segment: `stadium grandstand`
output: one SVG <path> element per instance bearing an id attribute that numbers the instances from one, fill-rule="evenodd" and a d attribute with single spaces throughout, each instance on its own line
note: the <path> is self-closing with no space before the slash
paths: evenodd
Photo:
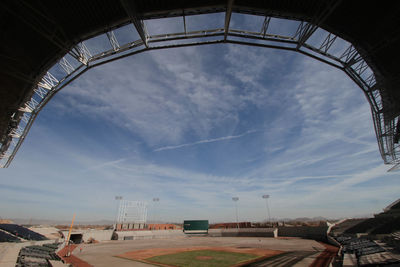
<path id="1" fill-rule="evenodd" d="M 287 50 L 303 54 L 342 70 L 360 87 L 370 104 L 379 150 L 385 163 L 398 165 L 400 161 L 400 92 L 399 88 L 400 74 L 397 64 L 400 59 L 399 53 L 400 5 L 399 1 L 388 1 L 381 3 L 361 1 L 312 0 L 290 1 L 268 0 L 262 1 L 240 0 L 183 1 L 171 0 L 160 1 L 146 0 L 126 1 L 96 0 L 84 1 L 46 1 L 6 0 L 0 2 L 1 10 L 0 22 L 2 26 L 1 58 L 0 137 L 0 167 L 8 167 L 12 161 L 39 113 L 56 93 L 91 68 L 128 56 L 151 50 L 210 44 L 235 44 Z M 220 13 L 225 22 L 221 28 L 206 28 L 195 31 L 187 31 L 186 16 Z M 146 28 L 146 21 L 172 17 L 181 19 L 183 31 L 153 35 Z M 231 28 L 230 21 L 233 13 L 264 17 L 259 31 Z M 297 29 L 293 34 L 269 33 L 269 23 L 275 19 L 297 22 Z M 117 30 L 125 25 L 133 25 L 139 37 L 123 45 L 119 44 Z M 100 36 L 109 40 L 109 48 L 95 54 L 85 43 L 89 39 Z M 327 33 L 321 43 L 312 43 L 310 38 L 318 29 Z M 332 46 L 339 42 L 348 46 L 342 53 L 336 54 Z"/>
<path id="2" fill-rule="evenodd" d="M 343 266 L 353 266 L 352 264 L 359 266 L 379 266 L 395 264 L 400 264 L 400 237 L 399 233 L 400 227 L 400 198 L 384 208 L 382 213 L 376 214 L 373 218 L 361 219 L 350 219 L 342 222 L 332 228 L 331 235 L 340 243 Z"/>
<path id="3" fill-rule="evenodd" d="M 387 213 L 393 212 L 398 213 L 400 212 L 400 199 L 399 199 L 395 201 L 389 205 L 385 208 L 384 207 L 384 212 Z M 400 214 L 397 215 L 400 216 Z"/>
<path id="4" fill-rule="evenodd" d="M 105 0 L 71 1 L 52 0 L 5 0 L 0 2 L 0 19 L 2 36 L 0 70 L 0 167 L 9 167 L 40 112 L 57 93 L 86 72 L 103 64 L 148 51 L 193 46 L 216 44 L 229 44 L 261 47 L 296 52 L 327 64 L 344 72 L 362 91 L 370 105 L 379 151 L 384 163 L 394 165 L 392 169 L 400 168 L 400 72 L 397 64 L 400 60 L 400 1 L 374 2 L 370 1 L 316 0 L 282 1 L 276 0 L 223 0 L 192 1 L 170 0 L 159 1 L 151 0 Z M 206 246 L 233 246 L 245 249 L 263 246 L 284 251 L 283 256 L 293 255 L 282 262 L 288 266 L 324 251 L 324 247 L 317 240 L 329 241 L 341 247 L 341 256 L 343 263 L 351 262 L 350 266 L 375 266 L 393 264 L 400 264 L 400 257 L 392 251 L 388 251 L 387 246 L 399 250 L 400 236 L 400 198 L 372 218 L 360 220 L 347 220 L 333 227 L 332 241 L 327 233 L 328 226 L 276 227 L 276 231 L 262 232 L 272 238 L 253 238 L 257 230 L 245 230 L 252 225 L 246 222 L 221 224 L 211 231 L 216 237 L 207 236 L 203 239 L 185 238 L 181 229 L 161 230 L 143 229 L 147 219 L 135 220 L 121 216 L 115 225 L 115 229 L 93 233 L 84 231 L 74 232 L 81 242 L 88 242 L 96 234 L 98 243 L 107 239 L 102 245 L 88 244 L 81 258 L 96 263 L 102 261 L 123 261 L 115 256 L 121 253 L 121 247 L 127 250 L 150 248 L 155 246 L 176 247 L 198 246 L 198 239 Z M 60 244 L 25 245 L 19 252 L 16 266 L 50 266 L 50 261 L 61 259 L 54 253 Z M 32 241 L 53 241 L 38 233 L 16 224 L 2 223 L 0 227 L 0 242 L 15 246 Z M 191 15 L 219 14 L 224 17 L 222 27 L 188 31 L 185 19 Z M 180 18 L 183 31 L 155 34 L 147 31 L 146 22 L 165 18 Z M 258 31 L 247 29 L 235 29 L 230 21 L 233 13 L 263 18 Z M 293 22 L 297 26 L 294 34 L 270 33 L 269 24 L 275 19 Z M 132 26 L 138 37 L 120 45 L 118 30 L 128 25 Z M 95 53 L 88 44 L 91 39 L 99 37 L 109 41 L 109 47 Z M 320 43 L 311 43 L 312 35 L 318 31 L 325 33 Z M 331 48 L 338 43 L 346 48 L 339 53 Z M 121 230 L 116 242 L 110 242 L 111 237 L 117 230 Z M 127 230 L 138 229 L 142 231 L 124 231 L 124 222 Z M 242 239 L 229 238 L 243 235 Z"/>
<path id="5" fill-rule="evenodd" d="M 56 254 L 56 250 L 57 250 L 60 244 L 56 243 L 52 244 L 48 244 L 28 246 L 22 248 L 19 253 L 16 265 L 16 267 L 28 267 L 33 266 L 42 267 L 61 266 L 61 258 Z M 54 262 L 60 262 L 58 264 Z"/>
<path id="6" fill-rule="evenodd" d="M 2 231 L 0 231 L 0 242 L 20 242 L 20 239 L 12 235 Z"/>
<path id="7" fill-rule="evenodd" d="M 40 234 L 30 230 L 29 229 L 19 225 L 15 224 L 0 224 L 0 230 L 8 233 L 8 236 L 12 235 L 12 237 L 14 237 L 18 239 L 20 238 L 26 240 L 33 240 L 35 241 L 46 240 L 48 239 L 44 236 Z M 7 242 L 9 241 L 4 241 Z"/>
<path id="8" fill-rule="evenodd" d="M 400 251 L 400 231 L 399 231 L 392 233 L 392 234 L 384 239 L 387 244 L 397 249 L 397 251 Z"/>
<path id="9" fill-rule="evenodd" d="M 351 227 L 344 231 L 345 234 L 367 233 L 371 235 L 379 235 L 390 234 L 396 231 L 400 231 L 400 199 L 394 202 L 385 208 L 384 208 L 382 213 L 377 214 L 372 218 L 367 219 Z"/>

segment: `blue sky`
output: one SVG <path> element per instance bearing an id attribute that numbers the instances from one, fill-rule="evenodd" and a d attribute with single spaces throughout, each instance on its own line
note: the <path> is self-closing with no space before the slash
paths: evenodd
<path id="1" fill-rule="evenodd" d="M 115 219 L 117 202 L 113 198 L 120 194 L 124 199 L 149 201 L 149 220 L 155 218 L 170 221 L 180 221 L 184 219 L 208 219 L 214 221 L 235 221 L 235 208 L 231 197 L 238 196 L 239 219 L 243 221 L 260 221 L 266 218 L 264 194 L 270 194 L 269 204 L 272 218 L 286 218 L 322 216 L 330 218 L 348 217 L 376 213 L 399 197 L 398 173 L 389 173 L 379 154 L 369 106 L 361 90 L 342 72 L 305 56 L 291 52 L 243 46 L 222 44 L 209 46 L 193 47 L 146 52 L 92 69 L 63 90 L 43 109 L 10 167 L 0 171 L 0 203 L 1 217 L 26 218 L 69 219 L 77 212 L 77 220 Z M 161 198 L 156 209 L 152 202 L 153 196 Z M 240 28 L 240 20 L 236 20 L 236 25 Z"/>

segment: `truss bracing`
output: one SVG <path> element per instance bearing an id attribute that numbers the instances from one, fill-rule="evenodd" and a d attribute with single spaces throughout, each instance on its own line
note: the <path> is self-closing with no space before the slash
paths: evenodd
<path id="1" fill-rule="evenodd" d="M 333 45 L 344 41 L 330 32 L 318 46 L 311 44 L 308 39 L 319 29 L 319 24 L 329 16 L 338 1 L 332 1 L 330 5 L 323 6 L 321 15 L 308 21 L 300 21 L 294 35 L 268 33 L 272 16 L 266 16 L 259 32 L 233 29 L 229 26 L 233 10 L 233 0 L 228 0 L 225 11 L 225 22 L 223 28 L 207 28 L 196 31 L 187 31 L 187 24 L 185 11 L 181 12 L 184 32 L 168 33 L 150 36 L 146 29 L 144 21 L 137 16 L 133 2 L 126 0 L 121 0 L 123 6 L 138 34 L 140 39 L 131 41 L 121 47 L 113 31 L 105 30 L 111 48 L 93 56 L 85 43 L 81 42 L 63 56 L 57 63 L 65 71 L 65 76 L 57 78 L 50 73 L 51 68 L 47 71 L 36 85 L 32 88 L 33 94 L 31 99 L 19 107 L 18 112 L 10 125 L 10 140 L 1 144 L 0 151 L 0 167 L 8 167 L 29 131 L 31 126 L 41 110 L 56 93 L 90 69 L 122 58 L 147 51 L 189 46 L 193 46 L 224 43 L 245 45 L 286 50 L 300 53 L 325 63 L 343 71 L 362 89 L 370 105 L 379 149 L 385 164 L 400 164 L 400 149 L 399 145 L 400 133 L 399 116 L 389 120 L 384 118 L 380 85 L 377 81 L 374 73 L 368 64 L 354 46 L 350 44 L 341 55 L 336 55 L 331 52 Z M 77 61 L 72 64 L 67 58 L 68 53 Z M 20 77 L 26 79 L 31 77 Z"/>
<path id="2" fill-rule="evenodd" d="M 265 17 L 264 20 L 261 30 L 261 32 L 259 33 L 261 33 L 264 38 L 267 33 L 270 22 L 271 21 L 271 17 Z"/>
<path id="3" fill-rule="evenodd" d="M 107 32 L 106 34 L 109 40 L 110 44 L 114 51 L 115 51 L 119 50 L 120 46 L 116 37 L 113 31 L 109 31 L 111 32 Z"/>

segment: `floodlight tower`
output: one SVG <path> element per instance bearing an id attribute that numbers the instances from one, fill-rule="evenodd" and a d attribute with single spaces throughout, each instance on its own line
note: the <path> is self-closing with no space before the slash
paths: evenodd
<path id="1" fill-rule="evenodd" d="M 124 198 L 121 196 L 115 196 L 115 200 L 119 201 L 117 205 L 118 205 L 117 208 L 117 214 L 115 220 L 115 225 L 114 230 L 118 229 L 117 228 L 118 220 L 119 210 L 121 202 L 121 200 Z"/>
<path id="2" fill-rule="evenodd" d="M 154 207 L 154 220 L 156 223 L 156 203 L 160 201 L 161 200 L 157 197 L 155 197 L 154 199 L 153 197 Z"/>
<path id="3" fill-rule="evenodd" d="M 268 200 L 270 196 L 267 194 L 263 195 L 262 198 L 266 200 L 267 220 L 269 220 L 270 224 L 271 222 L 270 211 L 269 209 Z"/>
<path id="4" fill-rule="evenodd" d="M 239 228 L 238 217 L 238 209 L 237 202 L 239 199 L 239 197 L 232 197 L 232 199 L 235 203 L 236 211 L 236 216 L 237 228 Z"/>

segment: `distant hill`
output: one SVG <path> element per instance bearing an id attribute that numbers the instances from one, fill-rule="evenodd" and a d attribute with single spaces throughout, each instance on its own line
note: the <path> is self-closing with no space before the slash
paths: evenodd
<path id="1" fill-rule="evenodd" d="M 308 222 L 321 221 L 325 221 L 330 220 L 324 217 L 319 216 L 317 217 L 313 217 L 311 218 L 307 217 L 303 217 L 292 219 L 289 221 L 293 221 Z"/>

